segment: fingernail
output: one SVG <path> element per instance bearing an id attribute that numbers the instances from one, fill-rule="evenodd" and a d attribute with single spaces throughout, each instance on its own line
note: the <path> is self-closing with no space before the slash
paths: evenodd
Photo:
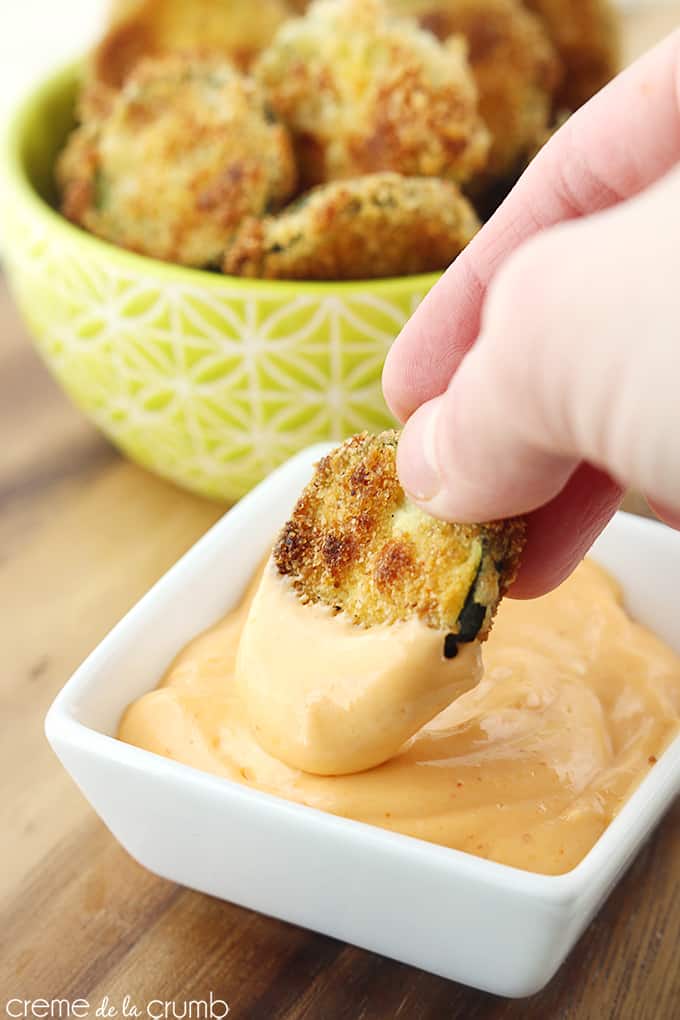
<path id="1" fill-rule="evenodd" d="M 435 398 L 422 406 L 412 415 L 404 428 L 398 450 L 398 470 L 402 484 L 408 493 L 418 502 L 427 502 L 433 499 L 440 490 L 442 481 L 438 466 L 436 452 L 436 441 L 437 423 L 440 407 L 440 398 Z"/>

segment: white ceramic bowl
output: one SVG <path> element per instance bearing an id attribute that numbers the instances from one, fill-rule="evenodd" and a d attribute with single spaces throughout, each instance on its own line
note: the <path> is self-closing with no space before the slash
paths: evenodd
<path id="1" fill-rule="evenodd" d="M 680 789 L 680 738 L 673 743 L 587 857 L 570 873 L 555 877 L 532 874 L 282 800 L 119 742 L 113 735 L 126 705 L 154 686 L 179 648 L 234 606 L 311 473 L 313 463 L 330 447 L 312 447 L 281 467 L 231 511 L 166 574 L 87 659 L 58 696 L 47 715 L 46 732 L 51 745 L 93 807 L 131 855 L 155 873 L 198 890 L 335 937 L 460 982 L 505 996 L 529 996 L 548 982 Z M 620 513 L 597 543 L 592 555 L 619 577 L 632 614 L 680 651 L 676 600 L 680 575 L 680 536 L 656 523 Z"/>

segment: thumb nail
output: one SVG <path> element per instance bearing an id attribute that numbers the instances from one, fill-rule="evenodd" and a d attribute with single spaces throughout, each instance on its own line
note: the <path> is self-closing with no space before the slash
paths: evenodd
<path id="1" fill-rule="evenodd" d="M 436 451 L 438 421 L 440 409 L 440 398 L 435 398 L 420 407 L 410 418 L 404 428 L 398 447 L 397 466 L 402 485 L 413 498 L 420 502 L 430 502 L 438 493 L 443 483 L 438 467 Z"/>

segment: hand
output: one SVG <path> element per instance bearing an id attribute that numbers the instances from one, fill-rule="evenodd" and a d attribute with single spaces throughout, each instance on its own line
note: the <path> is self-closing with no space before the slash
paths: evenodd
<path id="1" fill-rule="evenodd" d="M 680 31 L 676 33 L 616 79 L 568 121 L 532 163 L 506 201 L 425 299 L 390 351 L 382 378 L 386 400 L 405 426 L 398 453 L 401 481 L 414 500 L 434 516 L 459 521 L 480 521 L 527 512 L 529 542 L 513 596 L 532 597 L 554 588 L 573 570 L 620 504 L 623 484 L 641 488 L 668 523 L 680 528 L 680 166 Z"/>

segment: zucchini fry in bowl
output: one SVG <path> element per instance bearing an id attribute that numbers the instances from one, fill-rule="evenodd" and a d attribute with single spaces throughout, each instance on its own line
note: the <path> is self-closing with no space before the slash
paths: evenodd
<path id="1" fill-rule="evenodd" d="M 404 177 L 395 173 L 381 173 L 319 186 L 276 216 L 259 219 L 249 218 L 241 227 L 227 250 L 223 268 L 228 274 L 269 279 L 326 280 L 346 280 L 407 275 L 443 269 L 454 259 L 473 237 L 480 225 L 474 209 L 454 183 L 436 178 Z"/>
<path id="2" fill-rule="evenodd" d="M 537 16 L 528 11 L 519 0 L 390 0 L 390 5 L 397 13 L 411 15 L 443 41 L 453 39 L 455 46 L 460 35 L 466 40 L 469 60 L 479 93 L 479 111 L 491 133 L 492 143 L 487 164 L 480 177 L 476 175 L 471 190 L 477 194 L 492 181 L 510 179 L 521 172 L 529 154 L 549 125 L 555 91 L 561 80 L 561 64 L 545 27 Z"/>
<path id="3" fill-rule="evenodd" d="M 225 58 L 176 54 L 142 61 L 116 95 L 111 108 L 100 116 L 93 115 L 73 132 L 56 166 L 64 215 L 98 236 L 118 245 L 155 258 L 196 267 L 218 266 L 228 243 L 244 217 L 278 209 L 293 193 L 297 180 L 289 134 L 270 111 L 261 92 L 252 81 L 235 70 Z"/>
<path id="4" fill-rule="evenodd" d="M 615 5 L 609 0 L 523 0 L 525 5 L 542 19 L 564 65 L 566 72 L 555 99 L 556 110 L 576 110 L 618 73 L 621 65 L 620 24 Z"/>
<path id="5" fill-rule="evenodd" d="M 383 0 L 317 0 L 303 17 L 285 23 L 253 66 L 253 73 L 265 91 L 272 106 L 293 134 L 303 187 L 337 179 L 390 170 L 409 175 L 439 176 L 462 183 L 484 167 L 491 138 L 478 110 L 477 89 L 466 55 L 465 43 L 443 45 L 430 33 L 419 28 L 414 19 L 393 17 Z"/>

